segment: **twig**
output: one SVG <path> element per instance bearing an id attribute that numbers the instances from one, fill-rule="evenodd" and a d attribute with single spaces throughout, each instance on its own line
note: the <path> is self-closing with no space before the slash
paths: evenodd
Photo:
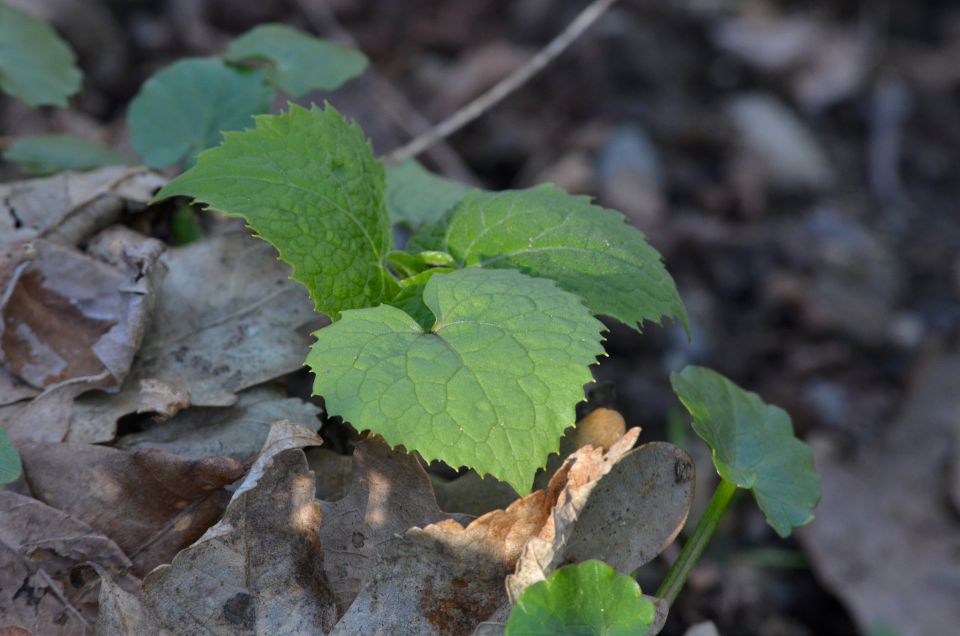
<path id="1" fill-rule="evenodd" d="M 434 144 L 459 130 L 516 90 L 563 52 L 617 0 L 593 0 L 566 28 L 524 65 L 519 67 L 513 72 L 477 98 L 429 130 L 387 155 L 387 161 L 397 162 L 416 156 Z"/>

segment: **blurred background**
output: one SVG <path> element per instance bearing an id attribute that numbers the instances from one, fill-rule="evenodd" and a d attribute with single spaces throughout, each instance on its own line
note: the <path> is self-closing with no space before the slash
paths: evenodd
<path id="1" fill-rule="evenodd" d="M 707 364 L 790 411 L 798 434 L 813 445 L 825 492 L 815 522 L 785 542 L 776 537 L 746 498 L 728 518 L 673 610 L 665 634 L 680 634 L 697 621 L 714 620 L 721 634 L 800 635 L 808 634 L 921 635 L 956 633 L 960 615 L 960 2 L 910 0 L 622 0 L 552 65 L 471 125 L 420 157 L 432 170 L 488 189 L 520 188 L 548 180 L 624 212 L 664 256 L 691 313 L 692 342 L 677 327 L 648 325 L 643 336 L 611 323 L 607 358 L 597 370 L 592 400 L 616 408 L 649 439 L 670 439 L 697 456 L 699 511 L 713 488 L 709 457 L 688 429 L 668 384 L 668 372 L 689 363 Z M 232 37 L 262 22 L 281 21 L 361 48 L 371 60 L 371 71 L 333 94 L 312 94 L 300 102 L 327 100 L 363 125 L 379 153 L 387 153 L 459 108 L 530 58 L 586 6 L 583 0 L 17 0 L 10 2 L 52 23 L 78 53 L 86 84 L 69 109 L 29 109 L 14 99 L 0 99 L 0 130 L 5 137 L 66 131 L 128 151 L 125 106 L 152 72 L 180 58 L 222 53 Z M 645 590 L 653 590 L 666 568 L 664 558 L 639 574 Z M 22 178 L 11 164 L 1 164 L 0 180 Z"/>

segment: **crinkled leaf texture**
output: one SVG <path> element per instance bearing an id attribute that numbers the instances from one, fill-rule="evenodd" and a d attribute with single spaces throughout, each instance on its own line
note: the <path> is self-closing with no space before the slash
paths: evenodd
<path id="1" fill-rule="evenodd" d="M 192 162 L 198 153 L 217 144 L 223 131 L 247 128 L 253 123 L 252 116 L 267 112 L 273 93 L 259 70 L 234 68 L 218 59 L 185 59 L 165 68 L 147 80 L 129 106 L 128 121 L 132 136 L 131 143 L 149 167 L 161 168 L 183 160 Z"/>
<path id="2" fill-rule="evenodd" d="M 820 498 L 820 479 L 814 468 L 811 448 L 795 437 L 789 415 L 779 407 L 764 403 L 756 393 L 746 391 L 719 373 L 702 367 L 689 366 L 670 377 L 673 389 L 694 419 L 693 428 L 711 449 L 714 462 L 721 477 L 743 488 L 751 489 L 768 522 L 780 536 L 786 537 L 796 528 L 814 519 L 813 510 Z"/>
<path id="3" fill-rule="evenodd" d="M 0 89 L 20 99 L 29 106 L 51 105 L 63 107 L 67 106 L 67 98 L 77 92 L 80 87 L 82 74 L 75 64 L 74 54 L 63 40 L 47 24 L 24 12 L 0 2 Z"/>
<path id="4" fill-rule="evenodd" d="M 5 430 L 0 429 L 0 484 L 4 484 L 12 482 L 19 478 L 21 471 L 21 461 L 17 450 L 12 446 L 10 438 Z"/>
<path id="5" fill-rule="evenodd" d="M 391 245 L 391 230 L 384 202 L 384 173 L 359 127 L 349 125 L 333 107 L 305 109 L 293 104 L 285 115 L 256 117 L 256 129 L 225 133 L 223 144 L 200 155 L 197 165 L 175 179 L 159 192 L 156 199 L 177 195 L 187 195 L 231 216 L 243 217 L 251 229 L 278 249 L 281 259 L 293 266 L 292 278 L 308 288 L 318 311 L 335 318 L 341 310 L 373 306 L 396 295 L 396 283 L 382 263 Z"/>
<path id="6" fill-rule="evenodd" d="M 55 134 L 15 139 L 3 153 L 4 160 L 20 165 L 21 169 L 27 173 L 43 175 L 68 170 L 88 170 L 104 166 L 127 164 L 126 159 L 121 155 L 96 143 L 68 134 Z"/>
<path id="7" fill-rule="evenodd" d="M 434 229 L 425 230 L 413 244 L 420 249 L 438 249 L 451 253 L 462 267 L 508 268 L 517 269 L 529 275 L 555 280 L 562 288 L 581 297 L 594 314 L 607 315 L 635 328 L 645 320 L 660 323 L 664 317 L 678 320 L 688 329 L 688 319 L 674 281 L 665 268 L 658 252 L 649 245 L 641 232 L 625 224 L 621 213 L 593 205 L 587 197 L 570 195 L 550 183 L 530 189 L 492 193 L 476 191 L 466 195 L 452 211 L 446 230 L 441 235 Z"/>
<path id="8" fill-rule="evenodd" d="M 462 183 L 433 174 L 416 161 L 411 159 L 395 165 L 387 165 L 386 170 L 387 203 L 389 216 L 394 223 L 402 223 L 414 229 L 439 221 L 451 209 L 470 191 L 469 187 Z"/>
<path id="9" fill-rule="evenodd" d="M 577 297 L 558 288 L 552 281 L 531 278 L 513 270 L 470 269 L 432 276 L 424 288 L 423 301 L 436 320 L 428 330 L 402 310 L 387 305 L 345 312 L 341 320 L 315 333 L 317 341 L 306 361 L 316 375 L 314 392 L 323 396 L 329 413 L 342 416 L 360 430 L 370 430 L 383 436 L 388 443 L 418 450 L 427 461 L 440 459 L 453 466 L 467 465 L 511 484 L 521 495 L 530 491 L 534 474 L 558 448 L 562 430 L 574 424 L 574 405 L 583 399 L 583 385 L 592 379 L 588 368 L 602 352 L 601 339 L 602 324 L 593 318 Z"/>
<path id="10" fill-rule="evenodd" d="M 619 574 L 612 568 L 599 560 L 590 560 L 583 563 L 562 567 L 547 579 L 528 587 L 520 597 L 512 611 L 505 632 L 505 636 L 641 636 L 649 631 L 656 614 L 654 603 L 643 595 L 637 582 L 629 576 Z"/>
<path id="11" fill-rule="evenodd" d="M 359 51 L 333 42 L 313 37 L 299 30 L 283 24 L 262 24 L 247 32 L 232 42 L 225 55 L 228 61 L 238 63 L 257 60 L 268 62 L 265 71 L 269 82 L 295 99 L 313 90 L 334 90 L 349 80 L 361 74 L 366 68 L 368 61 L 365 55 Z"/>

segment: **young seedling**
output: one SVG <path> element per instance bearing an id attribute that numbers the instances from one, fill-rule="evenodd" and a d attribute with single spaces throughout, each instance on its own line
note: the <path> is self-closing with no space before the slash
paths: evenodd
<path id="1" fill-rule="evenodd" d="M 795 437 L 789 415 L 778 407 L 764 403 L 758 395 L 744 390 L 717 372 L 704 368 L 691 366 L 671 376 L 672 385 L 680 400 L 693 418 L 693 429 L 709 447 L 720 481 L 702 518 L 657 592 L 657 596 L 672 604 L 710 539 L 738 488 L 751 490 L 769 525 L 782 537 L 788 537 L 793 529 L 813 520 L 813 510 L 820 498 L 819 475 L 815 472 L 811 448 Z"/>
<path id="2" fill-rule="evenodd" d="M 393 236 L 387 208 L 385 174 L 358 126 L 351 126 L 332 108 L 307 110 L 294 105 L 285 115 L 257 117 L 255 130 L 225 133 L 223 145 L 199 155 L 197 165 L 164 187 L 157 199 L 184 194 L 230 215 L 243 217 L 256 234 L 273 244 L 311 295 L 317 310 L 335 321 L 315 334 L 317 341 L 306 361 L 315 374 L 314 392 L 324 397 L 329 413 L 342 416 L 360 430 L 374 431 L 390 443 L 457 467 L 465 465 L 509 483 L 521 495 L 530 491 L 535 473 L 558 448 L 563 431 L 574 424 L 574 405 L 583 399 L 583 385 L 591 379 L 589 368 L 602 353 L 602 324 L 592 316 L 605 314 L 638 329 L 641 322 L 675 319 L 686 325 L 686 314 L 674 284 L 657 253 L 620 215 L 548 185 L 527 190 L 496 193 L 472 191 L 411 239 L 403 255 L 393 250 Z"/>

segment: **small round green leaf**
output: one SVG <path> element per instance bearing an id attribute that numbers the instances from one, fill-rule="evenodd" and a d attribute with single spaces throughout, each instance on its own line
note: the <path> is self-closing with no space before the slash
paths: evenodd
<path id="1" fill-rule="evenodd" d="M 642 636 L 647 633 L 655 618 L 655 607 L 652 601 L 643 595 L 637 582 L 630 577 L 618 574 L 615 570 L 601 561 L 591 560 L 585 562 L 560 568 L 547 579 L 528 587 L 521 595 L 512 611 L 505 629 L 505 636 Z"/>
<path id="2" fill-rule="evenodd" d="M 253 126 L 252 116 L 268 111 L 273 93 L 259 70 L 235 68 L 217 59 L 186 59 L 178 62 L 160 71 L 145 82 L 129 106 L 128 123 L 132 134 L 131 143 L 149 167 L 160 168 L 186 159 L 191 164 L 198 153 L 219 143 L 222 131 L 242 129 Z"/>
<path id="3" fill-rule="evenodd" d="M 466 465 L 510 484 L 519 494 L 529 493 L 536 470 L 545 465 L 548 455 L 557 451 L 563 431 L 574 424 L 576 403 L 583 400 L 583 385 L 591 380 L 589 367 L 603 351 L 600 338 L 603 327 L 577 297 L 558 288 L 552 281 L 531 278 L 512 270 L 469 269 L 431 275 L 423 290 L 422 301 L 434 318 L 428 329 L 402 310 L 389 305 L 343 312 L 340 320 L 321 330 L 306 362 L 316 375 L 314 392 L 324 397 L 328 413 L 342 416 L 360 430 L 370 430 L 383 436 L 389 444 L 417 451 L 428 461 L 441 460 L 455 467 Z"/>
<path id="4" fill-rule="evenodd" d="M 21 461 L 18 453 L 12 445 L 8 434 L 2 429 L 0 429 L 0 484 L 10 483 L 18 479 L 21 473 Z"/>
<path id="5" fill-rule="evenodd" d="M 100 145 L 69 134 L 55 134 L 28 138 L 21 138 L 14 140 L 3 154 L 4 160 L 18 164 L 24 172 L 40 175 L 51 174 L 66 170 L 87 170 L 110 165 L 122 165 L 128 163 L 122 155 Z"/>
<path id="6" fill-rule="evenodd" d="M 366 56 L 359 51 L 333 42 L 316 38 L 294 28 L 281 24 L 264 24 L 254 28 L 232 42 L 225 56 L 228 61 L 238 63 L 253 61 L 264 61 L 268 64 L 265 69 L 269 83 L 296 99 L 313 90 L 333 90 L 364 71 L 368 62 Z"/>
<path id="7" fill-rule="evenodd" d="M 795 437 L 789 415 L 779 407 L 764 403 L 756 393 L 746 391 L 722 375 L 707 368 L 688 366 L 680 372 L 671 374 L 671 383 L 680 400 L 693 417 L 693 428 L 711 449 L 713 459 L 720 476 L 742 488 L 751 489 L 759 506 L 769 523 L 779 535 L 786 537 L 796 528 L 813 520 L 813 510 L 820 498 L 820 477 L 815 471 L 810 447 Z"/>
<path id="8" fill-rule="evenodd" d="M 31 107 L 45 105 L 66 106 L 68 97 L 79 91 L 82 74 L 75 64 L 74 54 L 63 40 L 45 23 L 24 12 L 4 4 L 0 4 L 0 89 L 18 98 Z"/>

